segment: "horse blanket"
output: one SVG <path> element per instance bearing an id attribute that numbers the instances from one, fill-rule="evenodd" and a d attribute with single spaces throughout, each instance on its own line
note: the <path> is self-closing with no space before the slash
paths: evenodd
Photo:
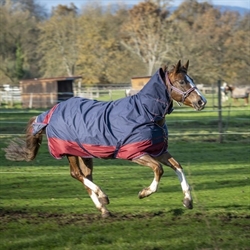
<path id="1" fill-rule="evenodd" d="M 73 97 L 56 105 L 51 109 L 39 115 L 33 124 L 33 134 L 38 133 L 41 129 L 45 128 L 48 141 L 49 150 L 52 156 L 59 159 L 66 155 L 71 155 L 80 156 L 84 158 L 92 157 L 99 158 L 117 158 L 130 160 L 141 156 L 146 153 L 155 156 L 159 155 L 167 150 L 167 140 L 168 132 L 166 124 L 160 126 L 156 123 L 163 118 L 167 114 L 171 113 L 173 109 L 172 101 L 167 88 L 161 77 L 164 73 L 160 68 L 151 78 L 141 91 L 135 95 L 117 100 L 106 102 L 77 97 Z"/>
<path id="2" fill-rule="evenodd" d="M 235 99 L 240 98 L 248 98 L 249 94 L 248 88 L 241 88 L 235 87 L 232 91 L 231 95 L 232 97 L 233 98 L 237 98 Z"/>

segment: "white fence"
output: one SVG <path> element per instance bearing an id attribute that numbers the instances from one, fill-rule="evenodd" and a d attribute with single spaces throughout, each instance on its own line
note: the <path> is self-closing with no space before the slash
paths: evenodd
<path id="1" fill-rule="evenodd" d="M 0 89 L 0 106 L 3 103 L 14 105 L 12 104 L 16 103 L 20 103 L 21 101 L 21 91 L 19 87 L 11 87 L 8 85 L 3 85 Z"/>
<path id="2" fill-rule="evenodd" d="M 123 84 L 125 85 L 116 85 L 118 86 L 112 85 L 105 85 L 97 87 L 83 87 L 79 88 L 77 87 L 74 88 L 74 96 L 77 96 L 92 99 L 110 100 L 114 100 L 126 96 L 126 91 L 132 88 L 131 87 L 128 83 L 127 85 Z M 5 105 L 12 106 L 16 103 L 22 103 L 22 99 L 21 90 L 19 87 L 11 87 L 8 85 L 2 85 L 4 86 L 0 86 L 0 106 L 4 104 Z M 211 86 L 207 87 L 201 84 L 202 85 L 196 86 L 205 94 L 217 93 L 215 88 L 214 90 Z M 32 99 L 34 93 L 30 93 L 30 103 L 32 104 L 33 103 Z M 50 93 L 42 93 L 40 94 L 48 94 L 52 94 Z M 32 108 L 32 105 L 31 106 L 30 108 Z"/>
<path id="3" fill-rule="evenodd" d="M 114 100 L 120 98 L 125 97 L 125 95 L 126 89 L 130 88 L 130 84 L 126 85 L 125 85 L 114 87 L 114 85 L 110 86 L 104 85 L 105 86 L 95 87 L 84 87 L 80 88 L 76 87 L 74 89 L 74 96 L 77 96 L 92 99 L 110 100 Z M 18 87 L 11 87 L 8 85 L 2 85 L 4 86 L 0 86 L 0 108 L 2 104 L 3 105 L 7 105 L 11 107 L 15 104 L 17 103 L 21 104 L 23 100 L 22 99 L 22 93 L 20 88 Z M 29 99 L 29 104 L 30 102 L 29 108 L 32 108 L 33 98 L 34 98 L 34 94 L 36 95 L 39 93 L 30 93 L 28 97 Z M 41 97 L 42 95 L 46 95 L 51 98 L 52 93 L 40 93 Z M 62 93 L 61 92 L 57 94 L 67 94 L 66 92 Z"/>

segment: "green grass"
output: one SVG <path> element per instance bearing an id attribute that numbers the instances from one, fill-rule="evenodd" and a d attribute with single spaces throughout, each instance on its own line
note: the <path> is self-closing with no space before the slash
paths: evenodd
<path id="1" fill-rule="evenodd" d="M 2 151 L 0 155 L 1 164 L 0 183 L 1 187 L 0 198 L 0 231 L 1 249 L 98 249 L 140 249 L 144 250 L 165 249 L 249 249 L 250 220 L 249 155 L 249 145 L 235 142 L 221 144 L 205 142 L 178 142 L 170 140 L 170 151 L 176 159 L 182 163 L 188 180 L 193 189 L 194 203 L 194 210 L 187 210 L 182 207 L 181 201 L 183 197 L 179 182 L 173 171 L 166 167 L 158 192 L 151 196 L 142 200 L 137 199 L 137 192 L 151 183 L 153 175 L 150 169 L 120 160 L 95 160 L 94 180 L 109 196 L 111 202 L 108 207 L 115 217 L 107 219 L 101 219 L 100 214 L 95 208 L 82 185 L 69 176 L 69 169 L 66 159 L 59 161 L 49 156 L 46 143 L 44 143 L 38 156 L 32 163 L 6 161 Z M 1 140 L 0 146 L 4 147 Z"/>
<path id="2" fill-rule="evenodd" d="M 224 143 L 218 144 L 218 115 L 217 110 L 210 107 L 201 112 L 196 112 L 184 107 L 178 108 L 170 116 L 166 116 L 169 132 L 169 151 L 183 166 L 188 180 L 193 189 L 194 209 L 189 211 L 182 206 L 183 196 L 179 182 L 174 172 L 169 168 L 165 166 L 165 172 L 160 184 L 158 192 L 147 198 L 141 200 L 136 197 L 140 190 L 150 184 L 153 178 L 153 173 L 149 168 L 135 165 L 128 161 L 95 159 L 94 180 L 108 195 L 111 203 L 107 206 L 114 216 L 107 219 L 102 219 L 81 183 L 70 177 L 68 164 L 66 159 L 56 160 L 49 155 L 45 138 L 36 159 L 30 163 L 24 162 L 12 162 L 5 159 L 4 152 L 0 149 L 0 249 L 35 249 L 81 250 L 88 249 L 98 250 L 123 249 L 141 250 L 224 249 L 249 249 L 250 226 L 250 155 L 250 111 L 249 107 L 237 106 L 225 107 L 223 109 L 223 117 Z M 26 123 L 31 116 L 39 114 L 41 110 L 7 110 L 0 110 L 0 148 L 6 147 L 7 140 L 11 138 L 8 134 L 23 134 Z"/>

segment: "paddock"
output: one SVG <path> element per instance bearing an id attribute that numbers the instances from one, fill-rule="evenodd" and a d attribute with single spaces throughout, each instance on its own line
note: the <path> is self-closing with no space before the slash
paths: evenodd
<path id="1" fill-rule="evenodd" d="M 43 162 L 36 160 L 31 167 L 24 163 L 10 164 L 4 161 L 0 168 L 1 194 L 0 192 L 1 204 L 0 217 L 1 243 L 8 249 L 13 249 L 18 245 L 20 249 L 65 249 L 65 245 L 69 249 L 127 249 L 130 245 L 130 249 L 152 249 L 155 244 L 160 249 L 182 249 L 188 246 L 189 249 L 215 248 L 222 249 L 247 249 L 249 233 L 249 179 L 247 178 L 249 171 L 248 151 L 243 143 L 230 143 L 215 145 L 210 142 L 178 142 L 172 144 L 172 150 L 186 166 L 186 171 L 193 189 L 194 201 L 194 209 L 190 211 L 178 206 L 182 196 L 178 191 L 175 174 L 170 171 L 165 172 L 159 191 L 156 195 L 149 198 L 145 204 L 134 196 L 138 190 L 138 178 L 128 176 L 128 169 L 141 176 L 140 186 L 147 183 L 148 173 L 147 169 L 140 168 L 128 162 L 107 160 L 95 160 L 96 170 L 95 178 L 108 192 L 113 201 L 110 205 L 117 216 L 102 221 L 98 212 L 93 214 L 93 208 L 88 196 L 83 192 L 83 188 L 70 179 L 66 160 L 56 161 L 49 157 L 45 157 L 48 153 L 45 146 L 40 153 L 46 158 Z M 235 155 L 241 155 L 241 159 L 235 161 Z M 130 185 L 129 190 L 124 190 L 124 185 Z M 118 189 L 123 198 L 117 196 Z M 234 237 L 237 232 L 241 237 Z M 115 169 L 116 175 L 112 174 Z"/>
<path id="2" fill-rule="evenodd" d="M 99 212 L 94 210 L 88 196 L 84 191 L 82 186 L 70 178 L 67 159 L 55 160 L 49 155 L 46 143 L 43 143 L 37 159 L 30 163 L 5 161 L 4 152 L 0 149 L 0 181 L 1 185 L 0 200 L 0 240 L 4 249 L 99 249 L 154 249 L 157 245 L 157 249 L 248 249 L 249 245 L 250 224 L 249 203 L 249 169 L 250 165 L 249 156 L 250 130 L 249 107 L 231 106 L 224 106 L 222 114 L 224 143 L 218 143 L 218 110 L 212 106 L 210 101 L 207 109 L 199 113 L 176 105 L 174 113 L 166 117 L 169 129 L 169 138 L 171 150 L 185 168 L 185 172 L 190 181 L 193 192 L 194 204 L 194 210 L 186 210 L 180 206 L 182 195 L 174 173 L 166 168 L 159 189 L 155 196 L 151 196 L 145 201 L 139 200 L 136 196 L 139 188 L 147 184 L 150 173 L 147 168 L 139 167 L 126 161 L 101 160 L 95 159 L 95 179 L 109 194 L 112 201 L 110 205 L 115 216 L 105 220 L 101 219 Z M 6 110 L 1 110 L 0 133 L 0 148 L 5 147 L 8 140 L 14 135 L 22 135 L 28 116 L 39 114 L 41 110 Z M 128 175 L 128 170 L 133 172 L 135 176 Z M 124 189 L 128 184 L 130 188 Z"/>

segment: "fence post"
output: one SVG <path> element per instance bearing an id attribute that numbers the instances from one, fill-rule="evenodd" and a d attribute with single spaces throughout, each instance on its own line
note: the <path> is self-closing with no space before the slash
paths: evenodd
<path id="1" fill-rule="evenodd" d="M 12 87 L 10 91 L 11 95 L 10 102 L 10 106 L 13 107 L 14 103 L 14 92 Z"/>
<path id="2" fill-rule="evenodd" d="M 50 104 L 53 105 L 54 103 L 53 97 L 53 93 L 51 91 L 50 96 Z"/>
<path id="3" fill-rule="evenodd" d="M 78 83 L 77 96 L 80 96 L 81 90 L 81 80 L 79 80 Z"/>
<path id="4" fill-rule="evenodd" d="M 212 83 L 212 103 L 213 109 L 214 111 L 216 106 L 215 105 L 215 92 L 216 94 L 215 89 L 214 83 Z"/>
<path id="5" fill-rule="evenodd" d="M 221 95 L 221 80 L 218 80 L 218 122 L 219 138 L 219 143 L 222 143 L 223 141 L 223 131 L 222 116 L 222 110 Z"/>
<path id="6" fill-rule="evenodd" d="M 33 104 L 33 93 L 30 93 L 29 107 L 30 108 L 32 108 Z"/>
<path id="7" fill-rule="evenodd" d="M 112 99 L 112 91 L 113 90 L 109 89 L 109 97 L 111 101 Z"/>

